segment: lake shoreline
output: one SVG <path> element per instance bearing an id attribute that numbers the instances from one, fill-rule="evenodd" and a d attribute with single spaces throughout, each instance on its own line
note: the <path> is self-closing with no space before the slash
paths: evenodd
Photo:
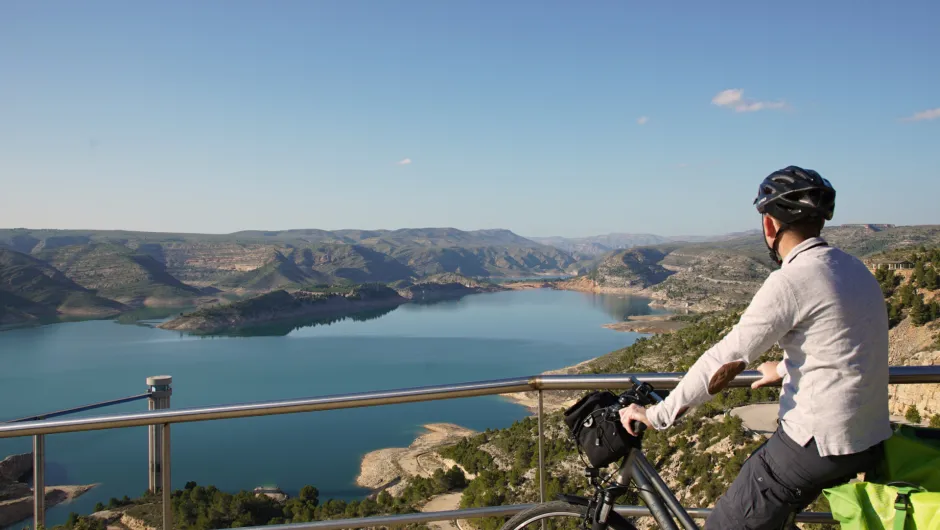
<path id="1" fill-rule="evenodd" d="M 431 423 L 422 425 L 423 430 L 407 448 L 393 447 L 372 450 L 361 457 L 360 469 L 355 481 L 356 485 L 372 490 L 371 496 L 387 490 L 392 496 L 400 494 L 407 485 L 408 479 L 416 476 L 429 477 L 437 469 L 449 469 L 455 465 L 463 470 L 466 475 L 473 476 L 454 461 L 441 457 L 435 452 L 438 448 L 454 444 L 467 437 L 477 434 L 477 431 L 452 423 Z"/>

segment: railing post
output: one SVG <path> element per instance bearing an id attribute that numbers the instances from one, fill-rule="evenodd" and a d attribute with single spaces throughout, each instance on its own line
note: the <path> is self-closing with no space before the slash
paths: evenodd
<path id="1" fill-rule="evenodd" d="M 160 488 L 162 483 L 161 476 L 163 451 L 161 450 L 163 425 L 149 425 L 148 430 L 148 490 L 152 493 L 156 493 Z M 170 408 L 170 397 L 172 393 L 172 376 L 153 376 L 146 378 L 147 390 L 150 395 L 148 399 L 148 410 L 160 410 Z"/>
<path id="2" fill-rule="evenodd" d="M 544 436 L 543 429 L 543 391 L 538 389 L 538 459 L 539 481 L 539 496 L 540 502 L 544 503 L 545 501 L 544 475 L 545 471 L 544 466 L 544 459 L 543 440 Z"/>
<path id="3" fill-rule="evenodd" d="M 163 465 L 161 477 L 162 481 L 161 489 L 163 508 L 163 530 L 172 530 L 173 526 L 171 498 L 171 466 L 170 443 L 170 424 L 164 424 L 162 427 L 162 461 Z"/>
<path id="4" fill-rule="evenodd" d="M 45 482 L 44 478 L 45 466 L 45 435 L 39 435 L 33 436 L 33 480 L 34 502 L 34 530 L 38 530 L 45 526 Z"/>

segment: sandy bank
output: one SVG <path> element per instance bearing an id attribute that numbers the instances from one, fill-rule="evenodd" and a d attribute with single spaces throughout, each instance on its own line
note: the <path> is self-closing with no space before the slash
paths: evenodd
<path id="1" fill-rule="evenodd" d="M 33 498 L 31 494 L 27 496 L 0 501 L 0 527 L 5 527 L 31 518 L 33 514 Z M 91 485 L 53 486 L 45 488 L 45 500 L 47 508 L 60 504 L 70 502 L 98 485 L 96 483 Z"/>
<path id="2" fill-rule="evenodd" d="M 407 484 L 407 479 L 416 476 L 430 477 L 436 469 L 448 469 L 458 464 L 451 460 L 440 457 L 435 450 L 442 446 L 453 444 L 468 436 L 475 435 L 475 431 L 454 424 L 444 423 L 435 423 L 422 426 L 428 431 L 423 433 L 407 448 L 387 448 L 369 452 L 363 457 L 356 482 L 359 486 L 377 490 L 386 489 L 393 495 L 399 494 Z M 464 469 L 467 478 L 471 479 L 475 476 Z"/>
<path id="3" fill-rule="evenodd" d="M 649 290 L 638 287 L 612 287 L 600 285 L 586 277 L 580 277 L 572 279 L 553 283 L 551 286 L 557 289 L 606 294 L 620 294 L 649 297 Z"/>
<path id="4" fill-rule="evenodd" d="M 603 325 L 604 328 L 625 332 L 650 333 L 670 333 L 686 327 L 689 324 L 686 322 L 670 320 L 673 315 L 652 315 L 648 316 L 630 316 L 627 321 L 611 323 Z"/>
<path id="5" fill-rule="evenodd" d="M 512 282 L 501 284 L 502 287 L 512 290 L 530 290 L 548 288 L 552 287 L 553 283 L 544 281 L 526 281 L 522 282 Z"/>
<path id="6" fill-rule="evenodd" d="M 546 413 L 569 407 L 576 402 L 582 391 L 574 390 L 576 391 L 548 391 L 543 393 L 543 409 Z M 526 407 L 533 414 L 537 414 L 538 408 L 538 392 L 532 391 L 530 392 L 512 393 L 499 395 L 502 397 Z M 589 359 L 575 365 L 545 372 L 540 375 L 567 375 L 580 373 L 580 369 L 596 359 Z"/>

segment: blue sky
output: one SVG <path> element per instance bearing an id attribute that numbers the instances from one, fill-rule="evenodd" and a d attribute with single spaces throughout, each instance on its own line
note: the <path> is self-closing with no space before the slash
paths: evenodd
<path id="1" fill-rule="evenodd" d="M 840 194 L 834 222 L 940 223 L 937 202 L 940 186 L 940 2 L 796 1 L 781 2 L 359 1 L 44 2 L 0 1 L 0 227 L 112 228 L 159 231 L 226 232 L 244 229 L 454 227 L 469 229 L 501 227 L 531 236 L 633 232 L 713 234 L 757 227 L 758 219 L 751 203 L 761 177 L 789 163 L 815 168 L 832 181 Z"/>

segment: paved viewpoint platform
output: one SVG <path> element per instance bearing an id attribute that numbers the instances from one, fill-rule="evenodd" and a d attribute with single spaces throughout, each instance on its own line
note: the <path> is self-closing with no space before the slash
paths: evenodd
<path id="1" fill-rule="evenodd" d="M 775 431 L 777 427 L 777 419 L 779 411 L 779 403 L 765 403 L 748 405 L 736 408 L 731 410 L 730 414 L 741 418 L 745 428 L 769 438 Z"/>

